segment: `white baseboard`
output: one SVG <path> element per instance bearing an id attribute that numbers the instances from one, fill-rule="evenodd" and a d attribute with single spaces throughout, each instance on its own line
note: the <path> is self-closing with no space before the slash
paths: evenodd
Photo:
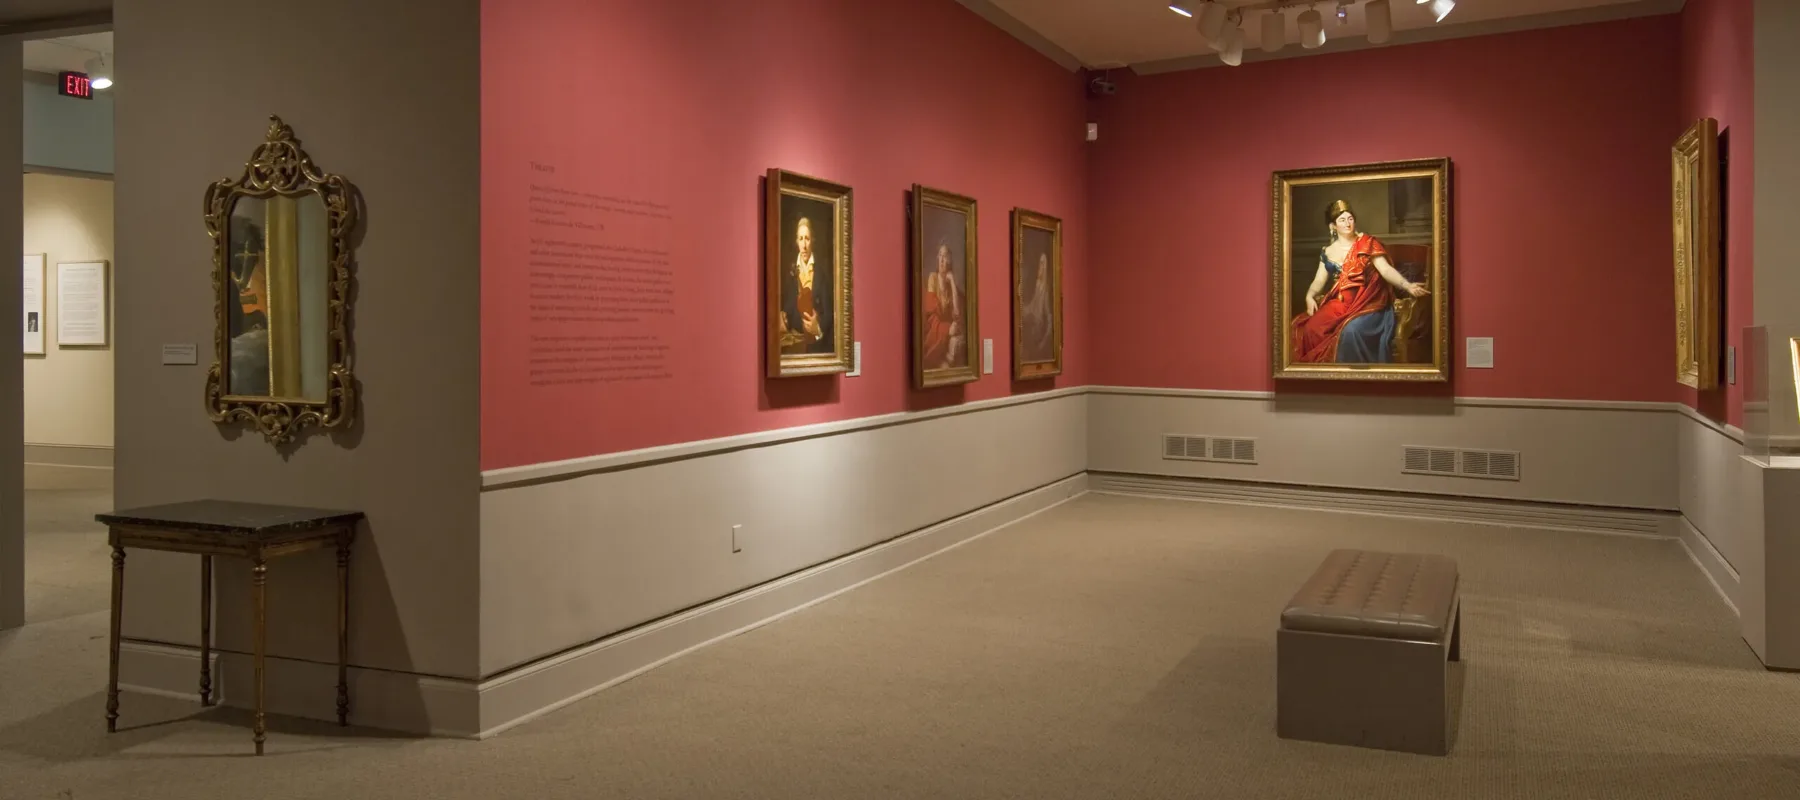
<path id="1" fill-rule="evenodd" d="M 575 702 L 694 650 L 768 623 L 1054 507 L 1088 491 L 1088 476 L 1079 474 L 965 514 L 662 619 L 478 682 L 354 667 L 349 670 L 352 725 L 363 727 L 457 738 L 487 738 Z M 128 640 L 121 644 L 121 689 L 198 702 L 199 648 Z M 335 722 L 336 665 L 272 657 L 265 660 L 268 713 Z M 240 690 L 252 677 L 250 657 L 242 652 L 216 653 L 215 690 L 223 705 L 248 708 L 252 695 Z M 121 705 L 122 718 L 129 715 L 129 703 Z"/>
<path id="2" fill-rule="evenodd" d="M 1663 538 L 1675 537 L 1678 515 L 1665 511 L 1609 508 L 1473 498 L 1448 495 L 1421 495 L 1195 478 L 1092 472 L 1090 476 L 1091 491 L 1098 493 L 1157 497 L 1407 518 L 1418 518 L 1513 527 L 1527 527 Z"/>
<path id="3" fill-rule="evenodd" d="M 101 446 L 28 443 L 24 444 L 24 488 L 30 490 L 109 489 L 113 486 L 113 448 Z"/>
<path id="4" fill-rule="evenodd" d="M 1741 615 L 1736 598 L 1740 592 L 1741 582 L 1740 575 L 1713 545 L 1709 539 L 1684 516 L 1678 519 L 1679 539 L 1690 558 L 1708 579 L 1734 614 Z"/>

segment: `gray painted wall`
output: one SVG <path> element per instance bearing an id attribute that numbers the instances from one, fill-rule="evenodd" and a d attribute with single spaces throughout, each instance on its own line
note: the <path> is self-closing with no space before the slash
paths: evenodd
<path id="1" fill-rule="evenodd" d="M 23 83 L 24 121 L 24 163 L 26 167 L 111 175 L 114 169 L 113 95 L 110 90 L 97 91 L 91 101 L 58 95 L 54 75 L 26 72 Z"/>

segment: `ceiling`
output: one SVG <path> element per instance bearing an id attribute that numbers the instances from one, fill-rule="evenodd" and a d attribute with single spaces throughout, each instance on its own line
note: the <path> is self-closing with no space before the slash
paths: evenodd
<path id="1" fill-rule="evenodd" d="M 55 37 L 50 39 L 28 40 L 23 43 L 24 70 L 47 73 L 56 73 L 62 71 L 84 71 L 87 60 L 99 53 L 112 54 L 113 33 L 107 32 Z"/>
<path id="2" fill-rule="evenodd" d="M 1116 68 L 1128 66 L 1141 73 L 1219 65 L 1193 21 L 1170 11 L 1167 0 L 960 0 L 965 5 L 1070 68 Z M 1458 0 L 1453 12 L 1443 21 L 1434 23 L 1428 7 L 1409 0 L 1390 0 L 1394 34 L 1386 45 L 1371 45 L 1365 40 L 1362 0 L 1352 0 L 1344 22 L 1336 18 L 1337 0 L 1293 1 L 1286 15 L 1287 45 L 1275 55 L 1258 51 L 1262 11 L 1244 15 L 1245 61 L 1305 55 L 1596 21 L 1679 11 L 1683 0 Z M 1294 17 L 1308 5 L 1325 13 L 1327 45 L 1307 51 L 1292 43 L 1298 35 Z M 1220 0 L 1230 7 L 1265 5 L 1269 0 Z"/>
<path id="3" fill-rule="evenodd" d="M 59 34 L 70 28 L 91 28 L 109 25 L 113 0 L 0 0 L 0 35 Z"/>

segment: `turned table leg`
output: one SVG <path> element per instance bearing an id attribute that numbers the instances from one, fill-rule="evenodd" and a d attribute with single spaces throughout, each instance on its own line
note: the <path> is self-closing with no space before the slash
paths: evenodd
<path id="1" fill-rule="evenodd" d="M 211 633 L 212 617 L 213 557 L 209 555 L 202 555 L 201 574 L 201 629 L 200 696 L 203 706 L 213 706 L 211 666 Z"/>
<path id="2" fill-rule="evenodd" d="M 346 726 L 349 710 L 349 699 L 347 679 L 348 649 L 348 570 L 350 555 L 350 540 L 348 534 L 340 534 L 337 543 L 337 561 L 338 583 L 337 601 L 338 651 L 337 713 L 340 726 Z"/>
<path id="3" fill-rule="evenodd" d="M 106 705 L 107 732 L 116 732 L 119 704 L 119 671 L 123 581 L 125 561 L 124 547 L 114 544 L 112 558 L 113 565 L 111 593 L 109 657 L 109 678 Z"/>
<path id="4" fill-rule="evenodd" d="M 253 726 L 256 755 L 263 755 L 266 735 L 265 714 L 266 597 L 267 564 L 260 552 L 254 558 L 253 575 L 254 617 L 253 634 L 254 646 L 253 655 L 254 663 L 255 701 L 254 722 Z"/>

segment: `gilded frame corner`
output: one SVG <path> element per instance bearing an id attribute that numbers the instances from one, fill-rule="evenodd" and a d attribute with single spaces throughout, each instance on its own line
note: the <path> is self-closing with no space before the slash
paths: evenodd
<path id="1" fill-rule="evenodd" d="M 209 417 L 217 424 L 249 423 L 273 446 L 294 441 L 305 427 L 346 428 L 353 423 L 358 396 L 348 332 L 352 270 L 352 235 L 359 218 L 355 187 L 342 176 L 320 171 L 286 122 L 272 114 L 264 142 L 257 146 L 239 178 L 223 178 L 208 186 L 204 198 L 204 222 L 213 244 L 214 361 L 206 377 L 204 400 Z M 228 288 L 236 285 L 229 275 L 229 222 L 234 202 L 241 197 L 301 196 L 318 193 L 326 209 L 328 256 L 326 331 L 327 380 L 324 400 L 316 401 L 289 397 L 229 395 L 225 377 L 229 362 Z"/>
<path id="2" fill-rule="evenodd" d="M 779 168 L 770 168 L 766 174 L 764 198 L 764 342 L 766 378 L 782 378 L 846 373 L 852 368 L 853 352 L 853 190 L 849 186 Z M 782 235 L 781 197 L 789 194 L 829 204 L 833 210 L 831 228 L 834 232 L 831 306 L 835 317 L 832 334 L 832 350 L 828 353 L 783 353 L 784 330 L 782 324 Z"/>
<path id="3" fill-rule="evenodd" d="M 1023 208 L 1014 208 L 1011 215 L 1011 286 L 1012 334 L 1011 349 L 1014 380 L 1045 379 L 1062 374 L 1064 367 L 1064 326 L 1063 303 L 1064 290 L 1063 223 L 1060 218 Z M 1050 263 L 1052 289 L 1051 312 L 1052 359 L 1046 361 L 1024 361 L 1024 313 L 1021 290 L 1026 273 L 1024 239 L 1027 229 L 1047 230 L 1052 236 Z"/>
<path id="4" fill-rule="evenodd" d="M 982 373 L 979 321 L 979 253 L 977 201 L 964 195 L 914 184 L 911 193 L 911 247 L 910 272 L 912 361 L 915 388 L 922 389 L 969 383 L 978 380 Z M 923 300 L 925 292 L 924 275 L 933 255 L 924 239 L 924 215 L 927 207 L 938 207 L 963 215 L 965 244 L 964 259 L 965 276 L 962 294 L 964 365 L 959 367 L 928 368 L 924 362 L 925 337 Z"/>
<path id="5" fill-rule="evenodd" d="M 1336 380 L 1392 382 L 1449 382 L 1452 376 L 1451 345 L 1452 278 L 1451 273 L 1452 221 L 1451 158 L 1441 157 L 1276 171 L 1271 178 L 1270 317 L 1270 366 L 1273 379 Z M 1429 177 L 1433 182 L 1432 247 L 1429 280 L 1433 330 L 1428 338 L 1434 351 L 1430 363 L 1408 364 L 1298 364 L 1292 361 L 1291 323 L 1296 314 L 1289 307 L 1294 229 L 1292 195 L 1295 186 L 1388 180 Z"/>
<path id="6" fill-rule="evenodd" d="M 1720 368 L 1720 240 L 1721 230 L 1719 184 L 1718 127 L 1716 119 L 1703 118 L 1692 124 L 1671 147 L 1672 224 L 1676 312 L 1676 382 L 1703 391 L 1718 387 Z"/>

